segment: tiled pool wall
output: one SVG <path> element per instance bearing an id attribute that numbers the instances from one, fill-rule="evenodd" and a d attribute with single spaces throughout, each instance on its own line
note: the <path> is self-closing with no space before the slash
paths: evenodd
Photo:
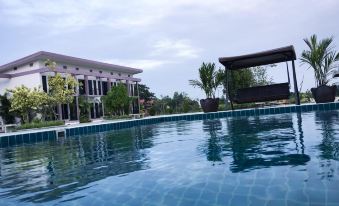
<path id="1" fill-rule="evenodd" d="M 185 114 L 162 116 L 158 116 L 140 119 L 112 122 L 103 122 L 95 124 L 83 125 L 78 125 L 70 127 L 64 127 L 45 130 L 37 130 L 24 132 L 10 133 L 7 135 L 0 136 L 0 146 L 5 147 L 22 143 L 30 143 L 49 140 L 57 138 L 57 131 L 65 131 L 66 137 L 87 134 L 117 130 L 136 126 L 153 124 L 165 122 L 185 120 L 188 121 L 221 118 L 230 117 L 253 116 L 268 115 L 301 112 L 318 111 L 339 110 L 339 102 L 334 103 L 315 104 L 293 105 L 264 108 L 258 108 L 229 111 L 222 111 L 211 113 L 197 113 Z"/>

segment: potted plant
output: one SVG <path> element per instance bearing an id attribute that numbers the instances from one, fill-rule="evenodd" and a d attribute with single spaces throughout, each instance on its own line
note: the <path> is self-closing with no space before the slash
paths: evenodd
<path id="1" fill-rule="evenodd" d="M 199 74 L 200 80 L 189 80 L 190 85 L 194 87 L 198 87 L 203 90 L 206 96 L 206 99 L 202 99 L 200 100 L 200 104 L 204 112 L 214 112 L 218 111 L 219 102 L 219 98 L 215 98 L 215 92 L 218 86 L 220 86 L 222 82 L 222 71 L 220 70 L 216 70 L 215 63 L 203 63 L 199 69 Z"/>
<path id="2" fill-rule="evenodd" d="M 328 38 L 318 41 L 316 35 L 312 35 L 309 39 L 304 39 L 304 40 L 308 47 L 308 50 L 303 50 L 301 57 L 301 62 L 309 65 L 309 68 L 313 68 L 317 87 L 311 89 L 312 94 L 314 98 L 317 103 L 333 102 L 335 99 L 336 89 L 336 85 L 328 86 L 329 81 L 333 78 L 333 74 L 334 70 L 338 65 L 339 57 L 339 53 L 335 51 L 331 45 L 333 41 L 333 37 Z"/>

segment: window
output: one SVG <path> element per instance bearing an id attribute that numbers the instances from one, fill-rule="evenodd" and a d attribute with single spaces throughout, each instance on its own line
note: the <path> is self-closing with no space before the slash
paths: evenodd
<path id="1" fill-rule="evenodd" d="M 88 80 L 89 94 L 89 95 L 93 95 L 93 89 L 92 80 Z"/>
<path id="2" fill-rule="evenodd" d="M 94 90 L 94 95 L 97 95 L 97 81 L 95 80 L 93 80 Z"/>
<path id="3" fill-rule="evenodd" d="M 17 67 L 14 67 L 13 69 L 14 71 L 17 70 Z"/>
<path id="4" fill-rule="evenodd" d="M 64 64 L 63 69 L 67 69 L 67 65 L 66 67 Z"/>
<path id="5" fill-rule="evenodd" d="M 80 95 L 84 95 L 85 93 L 85 80 L 79 80 L 81 79 L 78 80 L 79 84 L 79 93 Z"/>
<path id="6" fill-rule="evenodd" d="M 129 78 L 131 75 L 128 75 Z"/>
<path id="7" fill-rule="evenodd" d="M 93 70 L 90 70 L 90 72 L 93 72 Z"/>
<path id="8" fill-rule="evenodd" d="M 77 70 L 79 70 L 78 66 L 76 69 Z"/>
<path id="9" fill-rule="evenodd" d="M 46 76 L 42 76 L 42 83 L 43 91 L 47 93 L 48 89 L 47 91 L 47 77 Z"/>
<path id="10" fill-rule="evenodd" d="M 30 65 L 31 68 L 33 65 L 33 63 L 28 64 Z"/>
<path id="11" fill-rule="evenodd" d="M 98 95 L 102 95 L 101 87 L 101 83 L 103 82 L 99 81 L 98 82 L 98 88 L 99 92 L 98 90 Z"/>
<path id="12" fill-rule="evenodd" d="M 103 95 L 107 95 L 108 90 L 108 86 L 107 82 L 102 82 L 102 85 Z"/>
<path id="13" fill-rule="evenodd" d="M 111 75 L 113 75 L 113 72 L 110 72 Z"/>
<path id="14" fill-rule="evenodd" d="M 99 73 L 102 73 L 102 71 L 99 71 Z"/>
<path id="15" fill-rule="evenodd" d="M 121 73 L 117 74 L 120 76 L 121 76 Z"/>

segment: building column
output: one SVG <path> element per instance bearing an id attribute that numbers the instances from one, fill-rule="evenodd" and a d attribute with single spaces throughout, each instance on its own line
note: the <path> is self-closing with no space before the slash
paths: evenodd
<path id="1" fill-rule="evenodd" d="M 79 98 L 78 100 L 79 96 L 79 85 L 77 85 L 75 89 L 75 96 L 76 112 L 77 120 L 81 121 L 80 120 L 80 113 L 79 102 Z M 77 80 L 75 81 L 79 82 L 77 78 L 76 79 L 76 75 L 73 75 L 73 77 Z"/>
<path id="2" fill-rule="evenodd" d="M 139 111 L 138 112 L 140 113 L 140 101 L 139 90 L 139 86 L 138 82 L 136 82 L 137 92 L 138 101 L 137 99 L 138 109 Z"/>
<path id="3" fill-rule="evenodd" d="M 96 104 L 94 100 L 93 105 L 93 109 L 94 113 L 93 111 L 94 115 L 93 114 L 95 120 L 97 118 L 96 115 L 96 109 L 95 104 Z"/>
<path id="4" fill-rule="evenodd" d="M 111 89 L 111 79 L 109 78 L 107 78 L 107 91 L 109 92 Z"/>
<path id="5" fill-rule="evenodd" d="M 62 105 L 60 104 L 57 105 L 58 119 L 61 120 L 62 120 Z"/>
<path id="6" fill-rule="evenodd" d="M 86 75 L 84 75 L 85 89 L 85 97 L 86 101 L 89 101 L 89 91 L 88 80 L 88 76 Z M 88 116 L 90 120 L 91 118 L 91 111 L 89 107 L 88 109 Z"/>

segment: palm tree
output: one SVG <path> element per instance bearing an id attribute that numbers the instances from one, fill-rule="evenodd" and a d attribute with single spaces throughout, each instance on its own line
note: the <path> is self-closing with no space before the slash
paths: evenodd
<path id="1" fill-rule="evenodd" d="M 323 39 L 318 41 L 317 37 L 314 33 L 309 39 L 305 38 L 304 40 L 307 45 L 309 49 L 303 51 L 300 59 L 302 63 L 305 63 L 309 65 L 309 68 L 313 68 L 315 76 L 316 84 L 317 87 L 322 85 L 326 85 L 331 79 L 333 70 L 338 66 L 337 62 L 339 61 L 339 54 L 331 45 L 333 41 L 333 37 Z"/>
<path id="2" fill-rule="evenodd" d="M 204 91 L 206 95 L 207 98 L 215 98 L 215 92 L 218 86 L 222 84 L 223 77 L 222 73 L 223 73 L 221 69 L 217 70 L 216 69 L 215 63 L 203 63 L 199 69 L 199 72 L 200 80 L 189 80 L 190 85 L 194 87 L 198 87 Z"/>

